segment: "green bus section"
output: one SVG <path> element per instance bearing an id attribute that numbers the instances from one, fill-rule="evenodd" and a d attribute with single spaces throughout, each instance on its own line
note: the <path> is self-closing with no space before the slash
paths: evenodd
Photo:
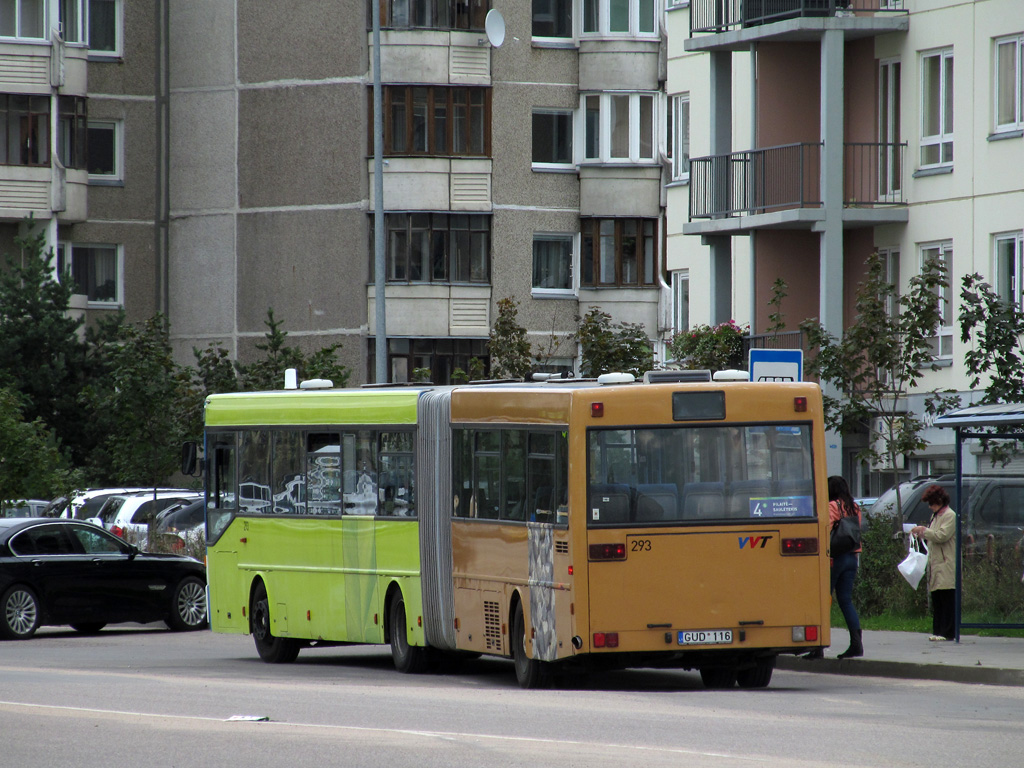
<path id="1" fill-rule="evenodd" d="M 394 589 L 400 589 L 407 609 L 410 644 L 422 646 L 426 643 L 418 617 L 422 615 L 419 570 L 419 525 L 415 519 L 391 520 L 353 516 L 329 519 L 285 518 L 251 516 L 236 518 L 208 553 L 212 629 L 222 632 L 249 633 L 248 611 L 253 583 L 263 581 L 272 609 L 272 631 L 275 636 L 309 640 L 367 643 L 385 643 L 385 600 Z"/>
<path id="2" fill-rule="evenodd" d="M 372 425 L 407 425 L 416 424 L 419 390 L 404 390 L 400 392 L 325 390 L 326 391 L 242 393 L 216 395 L 208 398 L 206 406 L 206 424 L 207 428 L 260 426 L 341 425 L 355 424 Z"/>

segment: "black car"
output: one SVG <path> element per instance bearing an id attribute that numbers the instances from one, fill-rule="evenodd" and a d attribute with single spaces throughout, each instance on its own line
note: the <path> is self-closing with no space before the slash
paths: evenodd
<path id="1" fill-rule="evenodd" d="M 197 630 L 207 623 L 206 574 L 204 565 L 191 558 L 168 554 L 146 553 L 89 522 L 61 519 L 0 519 L 0 638 L 23 639 L 31 637 L 40 625 L 68 625 L 82 633 L 95 633 L 110 623 L 163 621 L 175 631 Z"/>

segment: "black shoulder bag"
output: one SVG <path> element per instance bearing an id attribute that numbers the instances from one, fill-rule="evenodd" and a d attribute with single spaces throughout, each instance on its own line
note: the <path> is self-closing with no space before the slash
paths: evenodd
<path id="1" fill-rule="evenodd" d="M 855 551 L 861 544 L 861 528 L 857 515 L 843 515 L 832 524 L 830 539 L 830 555 L 834 557 Z"/>

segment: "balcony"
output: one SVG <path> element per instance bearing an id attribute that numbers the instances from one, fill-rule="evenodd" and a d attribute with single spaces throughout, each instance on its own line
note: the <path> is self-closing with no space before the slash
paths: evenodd
<path id="1" fill-rule="evenodd" d="M 745 50 L 752 42 L 768 40 L 789 41 L 818 39 L 826 29 L 841 29 L 848 38 L 871 36 L 897 31 L 906 31 L 909 23 L 904 0 L 690 0 L 690 38 L 685 45 L 687 51 L 720 49 Z M 694 35 L 709 33 L 715 37 L 694 39 Z"/>
<path id="2" fill-rule="evenodd" d="M 798 143 L 722 155 L 690 159 L 690 224 L 683 227 L 687 234 L 733 233 L 764 228 L 810 229 L 823 219 L 821 184 L 821 143 Z M 869 226 L 907 220 L 902 180 L 905 143 L 852 143 L 844 143 L 844 227 Z M 710 220 L 702 223 L 693 223 L 700 219 Z"/>

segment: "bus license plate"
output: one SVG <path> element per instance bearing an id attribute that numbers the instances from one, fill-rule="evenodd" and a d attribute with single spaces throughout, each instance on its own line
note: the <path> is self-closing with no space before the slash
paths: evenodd
<path id="1" fill-rule="evenodd" d="M 732 644 L 732 630 L 701 630 L 699 631 L 678 631 L 678 645 Z"/>

